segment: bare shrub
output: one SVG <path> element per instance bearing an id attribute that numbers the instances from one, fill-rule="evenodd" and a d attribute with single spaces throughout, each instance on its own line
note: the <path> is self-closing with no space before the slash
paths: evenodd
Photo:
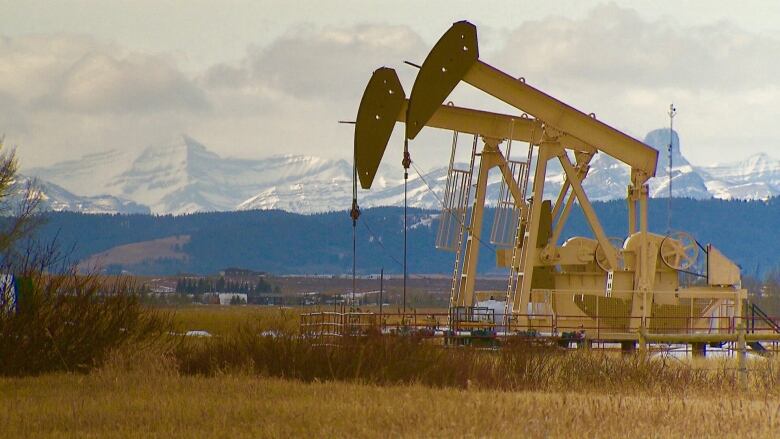
<path id="1" fill-rule="evenodd" d="M 0 316 L 0 375 L 25 375 L 56 371 L 86 372 L 102 363 L 110 351 L 132 343 L 135 349 L 140 349 L 162 339 L 170 329 L 170 318 L 162 312 L 145 308 L 134 293 L 131 281 L 127 279 L 105 279 L 95 275 L 83 275 L 73 272 L 67 274 L 50 275 L 39 273 L 29 273 L 29 288 L 21 291 L 17 312 Z"/>
<path id="2" fill-rule="evenodd" d="M 4 294 L 0 305 L 0 375 L 28 375 L 60 370 L 83 372 L 102 363 L 110 351 L 131 343 L 139 347 L 160 339 L 170 328 L 170 315 L 144 308 L 135 294 L 136 289 L 131 280 L 122 278 L 108 278 L 93 274 L 83 274 L 58 251 L 56 241 L 43 244 L 37 242 L 31 237 L 35 227 L 41 220 L 38 210 L 42 197 L 34 181 L 20 182 L 16 179 L 17 163 L 14 150 L 0 153 L 0 276 L 14 275 L 17 279 L 15 304 Z"/>

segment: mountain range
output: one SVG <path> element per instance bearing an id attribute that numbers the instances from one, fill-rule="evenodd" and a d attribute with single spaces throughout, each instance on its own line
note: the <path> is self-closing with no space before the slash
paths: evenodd
<path id="1" fill-rule="evenodd" d="M 35 177 L 44 196 L 44 206 L 50 210 L 89 213 L 135 213 L 182 214 L 198 212 L 266 209 L 277 209 L 299 213 L 312 213 L 347 209 L 350 204 L 352 195 L 352 166 L 346 161 L 299 155 L 278 155 L 263 159 L 241 159 L 221 157 L 193 138 L 184 135 L 172 142 L 150 146 L 139 152 L 114 150 L 89 155 L 50 166 L 22 170 L 25 178 Z M 705 166 L 694 166 L 681 153 L 679 135 L 672 131 L 673 156 L 672 183 L 674 197 L 701 199 L 766 199 L 780 194 L 780 161 L 760 153 L 740 162 Z M 593 201 L 605 201 L 624 197 L 630 169 L 609 156 L 596 154 L 584 187 Z M 446 187 L 447 169 L 446 165 L 420 175 L 415 168 L 409 171 L 408 202 L 410 206 L 427 209 L 438 209 Z M 400 206 L 403 202 L 402 170 L 395 165 L 383 164 L 371 190 L 359 192 L 361 207 Z M 659 150 L 657 176 L 650 181 L 651 197 L 668 197 L 668 159 L 669 129 L 660 129 L 649 132 L 643 142 Z M 562 170 L 553 164 L 548 172 L 546 193 L 554 197 L 564 180 Z M 498 175 L 490 176 L 487 199 L 494 201 L 498 198 L 500 183 Z"/>
<path id="2" fill-rule="evenodd" d="M 274 210 L 260 210 L 202 213 L 183 215 L 100 215 L 65 212 L 47 212 L 35 235 L 40 242 L 56 242 L 70 260 L 77 261 L 87 269 L 94 267 L 112 273 L 126 272 L 149 275 L 185 273 L 210 274 L 227 267 L 239 267 L 282 274 L 350 273 L 352 268 L 354 240 L 358 273 L 376 273 L 383 267 L 386 275 L 402 273 L 404 248 L 404 209 L 397 207 L 364 208 L 355 229 L 345 211 L 306 215 Z M 780 216 L 780 198 L 761 201 L 675 199 L 672 228 L 686 231 L 703 244 L 711 243 L 741 267 L 742 274 L 759 276 L 780 270 L 777 250 L 780 246 L 780 234 L 776 233 Z M 436 249 L 435 244 L 439 227 L 438 211 L 409 208 L 407 213 L 409 273 L 452 274 L 454 254 Z M 627 204 L 622 200 L 592 203 L 607 236 L 627 237 Z M 505 271 L 497 266 L 493 250 L 500 245 L 488 238 L 497 209 L 487 208 L 485 214 L 478 271 L 483 274 L 506 275 Z M 667 204 L 663 198 L 649 199 L 649 231 L 663 234 L 668 227 Z M 560 243 L 573 236 L 593 237 L 592 232 L 581 209 L 573 209 L 561 235 Z M 699 260 L 704 262 L 707 257 L 700 251 Z"/>

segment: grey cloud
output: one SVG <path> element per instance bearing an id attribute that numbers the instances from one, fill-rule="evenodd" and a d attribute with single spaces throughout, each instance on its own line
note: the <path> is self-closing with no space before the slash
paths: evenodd
<path id="1" fill-rule="evenodd" d="M 43 97 L 38 103 L 39 108 L 44 109 L 52 107 L 65 110 L 84 112 L 142 112 L 179 109 L 193 111 L 203 110 L 209 106 L 202 91 L 180 72 L 160 57 L 146 56 L 131 56 L 119 59 L 104 53 L 90 53 L 77 61 L 62 77 L 51 93 Z"/>
<path id="2" fill-rule="evenodd" d="M 204 92 L 165 56 L 134 53 L 115 45 L 100 43 L 89 37 L 57 34 L 0 38 L 0 123 L 0 133 L 6 133 L 8 143 L 18 145 L 22 166 L 30 166 L 109 148 L 140 148 L 159 139 L 170 137 L 172 132 L 185 132 L 205 120 L 212 112 L 202 110 L 210 108 Z"/>
<path id="3" fill-rule="evenodd" d="M 249 77 L 247 69 L 240 67 L 231 66 L 226 64 L 219 64 L 209 68 L 205 73 L 204 77 L 204 81 L 207 86 L 218 89 L 223 88 L 235 88 L 245 86 L 248 82 Z"/>
<path id="4" fill-rule="evenodd" d="M 420 59 L 425 53 L 426 45 L 416 33 L 404 26 L 372 25 L 360 25 L 349 28 L 329 28 L 313 30 L 306 28 L 299 28 L 286 34 L 265 47 L 251 49 L 242 66 L 236 67 L 221 65 L 213 67 L 206 75 L 206 82 L 213 86 L 228 86 L 235 87 L 261 84 L 284 92 L 299 99 L 341 99 L 359 97 L 362 91 L 360 84 L 366 83 L 372 71 L 389 63 L 400 65 L 404 59 Z"/>
<path id="5" fill-rule="evenodd" d="M 633 86 L 653 87 L 657 86 L 682 87 L 691 90 L 750 87 L 756 84 L 771 81 L 780 73 L 776 55 L 780 52 L 780 41 L 766 36 L 745 31 L 725 22 L 704 26 L 679 26 L 672 17 L 649 22 L 635 11 L 610 4 L 592 9 L 586 17 L 577 20 L 558 18 L 524 22 L 510 34 L 504 50 L 495 57 L 509 65 L 512 71 L 534 78 L 543 77 L 547 80 L 577 84 L 629 84 Z"/>
<path id="6" fill-rule="evenodd" d="M 74 62 L 100 46 L 97 42 L 87 37 L 71 35 L 33 35 L 22 37 L 5 37 L 0 40 L 0 57 L 3 61 L 0 65 L 0 91 L 14 97 L 20 104 L 26 104 L 50 92 L 51 88 Z M 102 46 L 106 50 L 110 49 L 106 46 Z"/>
<path id="7" fill-rule="evenodd" d="M 189 110 L 201 110 L 209 106 L 204 93 L 171 62 L 162 56 L 132 53 L 113 45 L 100 43 L 88 37 L 68 35 L 38 35 L 16 38 L 7 37 L 0 40 L 0 56 L 4 61 L 0 67 L 0 92 L 15 97 L 19 106 L 28 107 L 32 111 L 67 111 L 89 113 L 99 113 L 104 112 L 123 113 L 178 109 Z"/>
<path id="8" fill-rule="evenodd" d="M 219 64 L 194 77 L 180 71 L 169 56 L 136 53 L 86 37 L 60 35 L 0 38 L 0 125 L 0 133 L 6 132 L 8 143 L 19 145 L 25 167 L 112 148 L 138 149 L 169 139 L 173 133 L 188 133 L 225 156 L 257 157 L 282 151 L 336 157 L 348 157 L 351 144 L 351 127 L 334 123 L 354 116 L 362 90 L 373 70 L 381 66 L 396 67 L 407 88 L 417 71 L 401 65 L 404 59 L 421 62 L 435 41 L 424 41 L 407 26 L 361 25 L 348 27 L 295 28 L 265 46 L 250 48 L 243 60 L 233 64 Z M 665 110 L 672 98 L 682 111 L 678 118 L 687 145 L 705 144 L 714 151 L 728 151 L 716 126 L 729 119 L 732 126 L 750 126 L 750 136 L 775 139 L 773 114 L 780 87 L 771 88 L 778 69 L 775 60 L 780 44 L 772 38 L 744 31 L 727 24 L 681 28 L 672 22 L 647 20 L 630 10 L 606 5 L 577 20 L 558 18 L 524 22 L 508 33 L 482 35 L 484 60 L 512 74 L 525 76 L 532 84 L 636 136 L 666 123 Z M 498 111 L 515 111 L 493 106 L 486 94 L 461 86 L 451 98 L 461 105 Z M 421 163 L 432 163 L 441 150 L 417 147 L 415 154 Z M 396 139 L 390 148 L 401 148 Z"/>
<path id="9" fill-rule="evenodd" d="M 0 138 L 2 138 L 5 133 L 4 128 L 13 127 L 13 133 L 29 133 L 29 125 L 24 113 L 21 110 L 18 100 L 10 94 L 0 91 L 0 120 L 5 125 L 0 127 Z"/>

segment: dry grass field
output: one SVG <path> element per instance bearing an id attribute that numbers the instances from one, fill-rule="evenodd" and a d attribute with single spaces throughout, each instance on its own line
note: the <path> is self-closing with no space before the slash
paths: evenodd
<path id="1" fill-rule="evenodd" d="M 164 310 L 173 314 L 175 330 L 181 332 L 199 330 L 206 331 L 213 335 L 224 335 L 232 333 L 246 325 L 258 325 L 262 330 L 279 329 L 285 329 L 289 331 L 297 331 L 299 322 L 299 315 L 303 311 L 299 308 L 260 306 L 225 306 L 203 305 L 188 306 L 171 308 L 164 308 Z"/>
<path id="2" fill-rule="evenodd" d="M 68 437 L 121 438 L 144 437 L 176 438 L 224 437 L 237 438 L 276 437 L 684 437 L 777 437 L 780 419 L 780 399 L 743 398 L 732 395 L 689 396 L 684 393 L 671 396 L 543 392 L 510 392 L 458 389 L 436 389 L 419 385 L 397 386 L 376 386 L 336 382 L 306 383 L 234 373 L 211 377 L 181 376 L 158 369 L 151 371 L 98 371 L 88 375 L 53 374 L 35 378 L 0 379 L 0 429 L 5 437 L 63 438 Z"/>
<path id="3" fill-rule="evenodd" d="M 206 331 L 214 335 L 223 335 L 232 333 L 247 325 L 255 325 L 262 330 L 282 330 L 287 333 L 295 333 L 298 329 L 300 314 L 318 311 L 333 311 L 332 306 L 312 307 L 292 307 L 258 306 L 249 305 L 238 306 L 191 305 L 189 306 L 169 307 L 161 309 L 173 314 L 175 330 L 181 332 L 200 330 Z M 422 324 L 428 314 L 435 314 L 446 317 L 447 308 L 422 307 L 414 310 L 417 314 L 418 321 Z M 376 305 L 362 306 L 361 311 L 378 313 L 380 309 Z M 386 307 L 384 313 L 396 313 L 401 312 L 394 307 Z M 388 318 L 387 321 L 394 322 L 399 318 Z"/>
<path id="4" fill-rule="evenodd" d="M 228 437 L 759 437 L 780 436 L 780 368 L 777 360 L 752 360 L 749 392 L 739 392 L 732 359 L 702 360 L 695 362 L 584 352 L 570 353 L 508 349 L 497 352 L 433 348 L 429 345 L 401 340 L 369 339 L 327 353 L 292 338 L 258 337 L 258 330 L 295 331 L 299 309 L 236 306 L 230 307 L 202 306 L 172 309 L 175 331 L 208 330 L 215 337 L 180 339 L 184 342 L 141 350 L 126 345 L 87 373 L 48 373 L 36 376 L 0 378 L 0 437 L 97 437 L 150 437 L 171 438 Z"/>

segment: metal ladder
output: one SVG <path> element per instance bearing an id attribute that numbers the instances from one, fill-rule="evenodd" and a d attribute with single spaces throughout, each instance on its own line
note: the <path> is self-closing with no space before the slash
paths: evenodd
<path id="1" fill-rule="evenodd" d="M 506 297 L 504 316 L 504 324 L 508 327 L 511 317 L 518 288 L 523 283 L 524 273 L 519 270 L 525 266 L 525 261 L 527 254 L 528 237 L 529 233 L 526 227 L 528 220 L 527 216 L 531 210 L 530 202 L 527 209 L 519 209 L 518 215 L 517 228 L 515 234 Z M 529 144 L 528 155 L 525 170 L 525 174 L 522 178 L 520 185 L 521 193 L 525 196 L 527 191 L 534 146 Z"/>
<path id="2" fill-rule="evenodd" d="M 459 222 L 459 228 L 457 244 L 455 248 L 455 259 L 452 280 L 450 298 L 450 308 L 457 306 L 459 287 L 461 280 L 461 257 L 463 250 L 463 239 L 467 229 L 466 224 L 469 210 L 465 207 L 462 211 Z M 472 179 L 478 139 L 476 134 L 473 141 L 469 169 L 466 171 L 453 170 L 450 172 L 463 172 L 466 174 L 464 177 L 466 181 L 465 186 L 465 203 L 466 207 L 470 198 L 470 193 L 472 185 Z M 469 239 L 472 237 L 469 234 Z"/>

